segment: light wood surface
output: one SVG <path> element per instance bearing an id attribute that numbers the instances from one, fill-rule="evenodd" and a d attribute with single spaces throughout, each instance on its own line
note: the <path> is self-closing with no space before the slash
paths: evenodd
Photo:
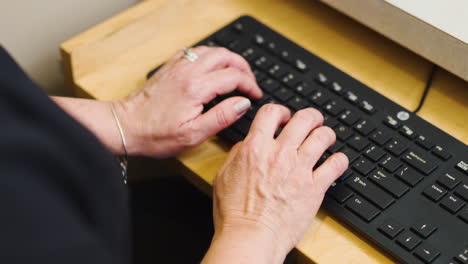
<path id="1" fill-rule="evenodd" d="M 410 110 L 416 109 L 431 67 L 430 63 L 414 54 L 319 2 L 308 0 L 171 0 L 147 0 L 62 44 L 61 50 L 69 83 L 77 95 L 109 100 L 121 98 L 140 86 L 144 81 L 147 72 L 167 59 L 181 47 L 198 41 L 243 14 L 249 14 L 366 84 Z M 332 218 L 324 211 L 320 211 L 297 248 L 301 261 L 323 263 L 394 263 L 388 257 Z M 434 86 L 420 115 L 466 143 L 468 139 L 468 124 L 464 122 L 468 113 L 466 83 L 442 70 L 435 77 Z M 214 136 L 205 143 L 178 156 L 181 172 L 198 187 L 209 194 L 211 184 L 230 148 Z"/>

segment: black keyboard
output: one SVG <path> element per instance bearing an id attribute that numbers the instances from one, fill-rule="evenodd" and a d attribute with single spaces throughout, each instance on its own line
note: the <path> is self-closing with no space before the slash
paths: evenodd
<path id="1" fill-rule="evenodd" d="M 468 147 L 464 144 L 321 59 L 280 35 L 251 17 L 243 16 L 202 41 L 196 45 L 223 46 L 241 55 L 250 63 L 259 84 L 265 94 L 261 100 L 256 101 L 242 119 L 220 133 L 221 137 L 232 142 L 238 142 L 244 138 L 257 111 L 263 104 L 276 103 L 289 107 L 293 113 L 307 107 L 313 107 L 320 110 L 325 118 L 324 124 L 334 129 L 338 140 L 323 156 L 319 164 L 333 153 L 338 151 L 346 154 L 350 161 L 349 169 L 328 189 L 323 205 L 330 213 L 399 261 L 405 263 L 468 263 Z M 240 94 L 235 92 L 217 98 L 205 106 L 207 110 L 225 98 Z"/>

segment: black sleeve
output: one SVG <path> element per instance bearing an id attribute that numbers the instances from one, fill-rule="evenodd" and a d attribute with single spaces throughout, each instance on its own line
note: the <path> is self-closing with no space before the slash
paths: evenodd
<path id="1" fill-rule="evenodd" d="M 130 263 L 130 252 L 127 190 L 121 179 L 115 161 L 112 156 L 93 135 L 64 112 L 39 88 L 22 71 L 0 45 L 0 225 L 0 263 Z"/>

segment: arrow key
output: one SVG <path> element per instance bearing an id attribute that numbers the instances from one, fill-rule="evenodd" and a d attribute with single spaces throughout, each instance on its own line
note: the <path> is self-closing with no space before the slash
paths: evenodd
<path id="1" fill-rule="evenodd" d="M 395 238 L 403 229 L 403 226 L 399 223 L 392 219 L 389 219 L 385 221 L 378 227 L 378 230 L 391 239 Z"/>
<path id="2" fill-rule="evenodd" d="M 437 228 L 433 225 L 428 222 L 429 221 L 422 220 L 411 226 L 411 228 L 412 230 L 424 238 L 428 238 Z"/>
<path id="3" fill-rule="evenodd" d="M 427 243 L 423 243 L 415 250 L 414 255 L 415 255 L 419 258 L 425 263 L 430 263 L 436 259 L 440 254 L 440 252 L 435 249 L 430 245 Z"/>
<path id="4" fill-rule="evenodd" d="M 406 231 L 400 235 L 396 241 L 398 244 L 407 250 L 410 251 L 412 250 L 421 243 L 422 240 L 415 234 L 409 231 Z"/>

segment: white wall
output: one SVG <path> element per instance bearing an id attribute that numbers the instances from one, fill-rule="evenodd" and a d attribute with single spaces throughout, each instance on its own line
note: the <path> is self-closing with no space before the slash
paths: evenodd
<path id="1" fill-rule="evenodd" d="M 0 0 L 0 44 L 7 49 L 32 78 L 51 94 L 66 94 L 60 61 L 59 45 L 64 41 L 138 2 L 140 0 Z"/>

